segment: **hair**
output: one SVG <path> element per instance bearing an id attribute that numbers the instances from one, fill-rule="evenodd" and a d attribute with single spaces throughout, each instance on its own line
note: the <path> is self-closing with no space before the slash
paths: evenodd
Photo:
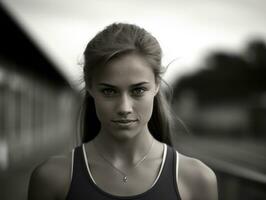
<path id="1" fill-rule="evenodd" d="M 146 59 L 146 60 L 151 67 L 154 73 L 156 83 L 162 83 L 162 78 L 163 68 L 161 63 L 162 55 L 162 51 L 157 39 L 144 29 L 132 24 L 118 23 L 113 23 L 100 32 L 88 43 L 84 53 L 84 59 L 83 72 L 85 84 L 85 95 L 83 104 L 81 108 L 80 119 L 80 129 L 82 142 L 87 142 L 93 139 L 99 133 L 101 126 L 100 122 L 97 117 L 95 107 L 94 100 L 90 95 L 87 89 L 91 86 L 93 76 L 95 71 L 112 59 L 129 53 L 136 53 Z M 171 115 L 168 103 L 160 88 L 159 91 L 154 98 L 154 103 L 152 115 L 148 125 L 149 130 L 155 139 L 168 144 L 171 145 Z"/>

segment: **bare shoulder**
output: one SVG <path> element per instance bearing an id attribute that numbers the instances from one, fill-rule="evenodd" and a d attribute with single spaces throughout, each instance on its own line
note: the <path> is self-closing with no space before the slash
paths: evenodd
<path id="1" fill-rule="evenodd" d="M 35 168 L 32 173 L 30 179 L 28 194 L 28 200 L 40 200 L 44 199 L 48 200 L 59 199 L 65 199 L 67 194 L 71 179 L 71 172 L 72 154 L 70 153 L 65 155 L 52 157 Z"/>
<path id="2" fill-rule="evenodd" d="M 209 200 L 217 200 L 218 198 L 217 181 L 216 176 L 212 169 L 211 169 L 205 164 L 201 161 L 197 159 L 186 156 L 179 153 L 179 157 L 178 180 L 178 188 L 181 196 L 185 197 L 181 199 L 194 200 L 202 200 L 200 199 Z"/>

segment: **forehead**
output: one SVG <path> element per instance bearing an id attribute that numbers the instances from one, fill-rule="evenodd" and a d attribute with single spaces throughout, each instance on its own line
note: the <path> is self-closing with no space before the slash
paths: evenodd
<path id="1" fill-rule="evenodd" d="M 100 67 L 95 73 L 93 79 L 93 83 L 97 84 L 98 83 L 107 83 L 115 85 L 120 85 L 124 86 L 134 84 L 141 82 L 151 82 L 151 83 L 155 82 L 154 72 L 153 71 L 151 67 L 146 60 L 142 56 L 135 54 L 127 54 L 120 57 L 114 59 L 110 61 L 104 66 Z"/>

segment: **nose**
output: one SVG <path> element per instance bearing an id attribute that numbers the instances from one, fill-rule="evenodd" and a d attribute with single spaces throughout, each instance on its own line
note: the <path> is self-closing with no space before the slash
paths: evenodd
<path id="1" fill-rule="evenodd" d="M 118 103 L 117 111 L 118 115 L 123 116 L 121 117 L 125 117 L 130 114 L 131 114 L 133 110 L 132 107 L 132 99 L 126 94 L 125 94 L 121 96 L 121 100 Z"/>

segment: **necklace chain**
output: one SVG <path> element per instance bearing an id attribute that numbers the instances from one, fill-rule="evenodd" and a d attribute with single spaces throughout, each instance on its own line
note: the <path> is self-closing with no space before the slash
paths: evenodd
<path id="1" fill-rule="evenodd" d="M 113 163 L 106 158 L 100 150 L 98 150 L 98 149 L 93 141 L 92 142 L 92 143 L 97 152 L 103 160 L 105 160 L 109 165 L 123 176 L 123 179 L 122 179 L 124 183 L 127 183 L 128 179 L 128 175 L 120 169 L 116 167 Z M 150 146 L 150 147 L 142 158 L 131 167 L 131 169 L 133 169 L 137 167 L 139 165 L 146 159 L 152 148 L 154 143 L 154 138 L 151 145 Z"/>

